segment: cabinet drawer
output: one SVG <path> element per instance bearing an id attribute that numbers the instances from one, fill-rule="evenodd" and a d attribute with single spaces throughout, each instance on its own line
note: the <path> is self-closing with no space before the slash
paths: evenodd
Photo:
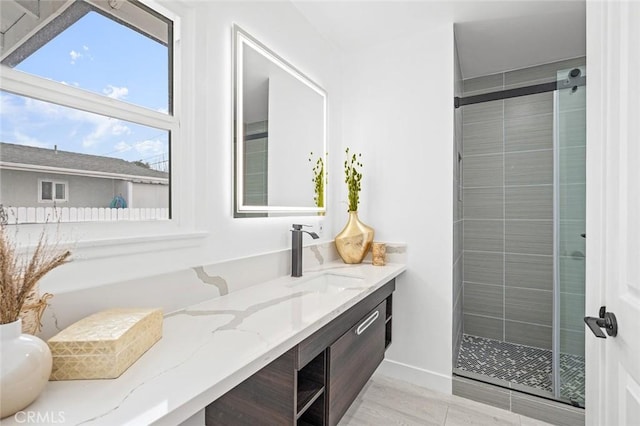
<path id="1" fill-rule="evenodd" d="M 390 281 L 350 309 L 306 339 L 298 345 L 298 355 L 297 368 L 300 369 L 313 359 L 344 334 L 355 324 L 361 320 L 369 312 L 391 295 L 395 289 L 395 278 Z"/>
<path id="2" fill-rule="evenodd" d="M 382 302 L 365 316 L 355 325 L 330 346 L 328 351 L 329 371 L 328 389 L 329 393 L 329 411 L 328 425 L 335 426 L 347 410 L 370 377 L 384 358 L 385 344 L 385 320 L 386 302 Z"/>

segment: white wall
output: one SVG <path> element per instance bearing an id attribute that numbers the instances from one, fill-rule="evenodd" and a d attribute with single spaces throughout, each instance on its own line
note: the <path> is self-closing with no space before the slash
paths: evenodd
<path id="1" fill-rule="evenodd" d="M 236 23 L 333 94 L 329 101 L 330 127 L 329 150 L 340 146 L 340 96 L 338 58 L 332 46 L 319 35 L 291 4 L 284 2 L 271 3 L 226 1 L 206 2 L 185 2 L 165 1 L 165 8 L 183 13 L 181 41 L 183 65 L 179 72 L 185 77 L 180 89 L 184 112 L 181 123 L 187 138 L 172 145 L 172 161 L 182 169 L 172 174 L 173 193 L 180 193 L 182 200 L 174 205 L 174 226 L 169 230 L 164 224 L 106 224 L 100 231 L 81 224 L 62 228 L 73 242 L 74 261 L 50 273 L 41 282 L 42 290 L 53 293 L 143 277 L 226 260 L 290 248 L 291 223 L 305 223 L 317 226 L 322 220 L 326 230 L 331 229 L 332 216 L 234 219 L 232 203 L 232 24 Z M 331 240 L 333 235 L 325 230 L 319 242 Z"/>
<path id="2" fill-rule="evenodd" d="M 376 229 L 375 240 L 407 242 L 408 246 L 408 271 L 398 279 L 394 301 L 393 342 L 380 371 L 444 392 L 451 392 L 452 328 L 452 196 L 453 166 L 452 162 L 454 73 L 453 25 L 449 22 L 442 22 L 408 38 L 397 39 L 345 57 L 343 141 L 345 145 L 363 153 L 363 195 L 359 210 L 361 219 Z M 338 215 L 336 225 L 342 224 Z"/>
<path id="3" fill-rule="evenodd" d="M 128 200 L 130 208 L 164 208 L 168 207 L 169 195 L 169 186 L 162 184 L 136 183 L 132 183 L 131 197 Z"/>
<path id="4" fill-rule="evenodd" d="M 96 232 L 80 227 L 70 229 L 77 242 L 74 262 L 52 272 L 42 282 L 43 291 L 55 292 L 84 288 L 289 248 L 291 223 L 325 224 L 322 239 L 329 242 L 347 222 L 347 206 L 342 164 L 345 146 L 363 153 L 364 175 L 360 218 L 376 228 L 376 240 L 407 242 L 409 252 L 408 271 L 398 279 L 394 303 L 394 339 L 383 370 L 434 389 L 451 392 L 452 221 L 453 59 L 453 28 L 450 21 L 434 25 L 410 38 L 398 39 L 367 50 L 339 57 L 334 50 L 289 3 L 219 1 L 183 4 L 166 2 L 168 8 L 180 6 L 186 10 L 182 39 L 185 83 L 180 88 L 186 112 L 181 123 L 188 137 L 175 150 L 172 158 L 183 170 L 171 176 L 175 191 L 184 191 L 185 201 L 176 206 L 176 229 L 184 233 L 155 239 L 135 237 L 140 225 L 133 224 L 106 229 L 114 236 L 105 242 L 95 238 Z M 329 164 L 328 213 L 322 217 L 233 219 L 232 209 L 232 76 L 231 23 L 237 23 L 327 90 L 329 106 Z M 159 235 L 165 228 L 150 227 Z"/>

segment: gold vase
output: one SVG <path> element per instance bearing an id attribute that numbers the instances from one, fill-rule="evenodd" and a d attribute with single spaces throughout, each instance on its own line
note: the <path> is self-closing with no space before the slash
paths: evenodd
<path id="1" fill-rule="evenodd" d="M 370 248 L 374 238 L 374 229 L 363 223 L 359 220 L 357 211 L 349 211 L 349 220 L 344 228 L 335 238 L 336 247 L 339 254 L 345 263 L 350 264 L 354 264 L 361 263 Z"/>

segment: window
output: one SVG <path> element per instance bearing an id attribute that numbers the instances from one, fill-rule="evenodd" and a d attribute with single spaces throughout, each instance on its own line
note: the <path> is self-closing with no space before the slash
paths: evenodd
<path id="1" fill-rule="evenodd" d="M 100 218 L 153 220 L 170 218 L 171 143 L 175 143 L 179 124 L 173 101 L 174 38 L 172 21 L 139 1 L 108 1 L 88 0 L 71 2 L 39 1 L 36 13 L 19 13 L 26 3 L 13 0 L 3 0 L 3 18 L 21 20 L 20 25 L 7 25 L 0 51 L 1 76 L 0 81 L 0 180 L 6 182 L 2 188 L 21 185 L 38 178 L 38 199 L 34 206 L 19 191 L 3 190 L 0 199 L 7 208 L 36 207 L 42 203 L 65 202 L 63 209 L 102 210 L 112 208 L 114 199 L 123 199 L 131 213 L 123 216 L 100 213 Z M 26 40 L 10 33 L 13 27 L 23 29 L 30 25 L 32 35 Z M 75 188 L 73 198 L 69 198 L 69 183 Z M 61 213 L 59 217 L 72 218 L 76 215 Z M 84 221 L 94 220 L 85 216 Z"/>
<path id="2" fill-rule="evenodd" d="M 42 203 L 63 202 L 67 202 L 68 187 L 68 183 L 59 181 L 39 180 L 39 192 L 38 201 Z"/>

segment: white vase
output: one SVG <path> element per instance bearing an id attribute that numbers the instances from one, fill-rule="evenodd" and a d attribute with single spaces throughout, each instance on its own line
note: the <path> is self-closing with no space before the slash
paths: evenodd
<path id="1" fill-rule="evenodd" d="M 27 334 L 22 334 L 21 327 L 21 319 L 8 324 L 0 324 L 0 419 L 9 416 L 25 408 L 34 401 L 43 390 L 48 381 L 52 367 L 52 357 L 48 345 L 38 337 Z"/>

